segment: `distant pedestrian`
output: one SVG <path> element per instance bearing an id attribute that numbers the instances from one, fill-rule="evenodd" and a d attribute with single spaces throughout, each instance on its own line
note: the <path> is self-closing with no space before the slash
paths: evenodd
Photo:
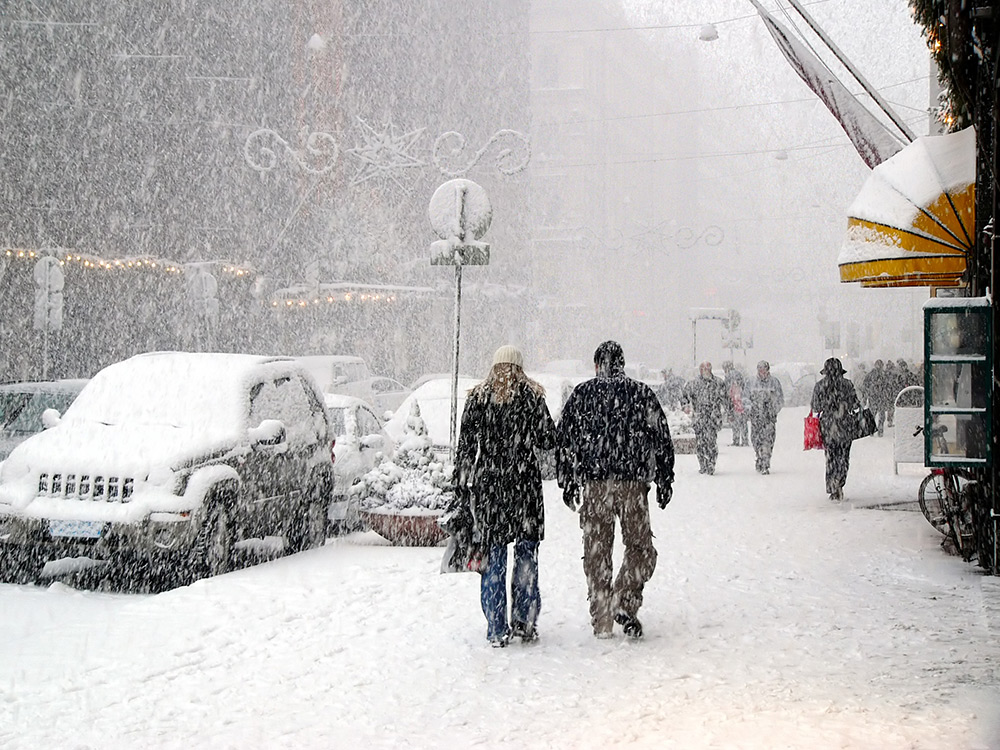
<path id="1" fill-rule="evenodd" d="M 721 428 L 727 397 L 723 381 L 713 374 L 711 362 L 706 361 L 699 364 L 699 375 L 684 386 L 684 397 L 685 409 L 693 413 L 692 420 L 696 452 L 699 464 L 699 473 L 713 475 L 715 471 L 718 454 L 718 433 Z"/>
<path id="2" fill-rule="evenodd" d="M 594 351 L 596 377 L 577 386 L 564 406 L 557 431 L 557 476 L 566 505 L 579 513 L 583 539 L 583 564 L 588 586 L 589 607 L 594 636 L 610 639 L 615 621 L 622 626 L 627 637 L 640 638 L 644 632 L 637 615 L 643 601 L 643 588 L 655 569 L 657 556 L 649 520 L 648 495 L 650 482 L 655 480 L 657 505 L 664 509 L 671 499 L 675 457 L 667 419 L 651 387 L 626 376 L 624 353 L 616 341 L 605 341 Z M 624 551 L 619 572 L 615 579 L 612 560 L 616 517 L 619 521 Z"/>
<path id="3" fill-rule="evenodd" d="M 743 372 L 730 361 L 723 362 L 724 380 L 727 396 L 727 404 L 728 416 L 732 432 L 732 446 L 748 446 L 748 441 L 747 427 L 748 423 L 748 415 L 744 404 L 743 395 L 746 380 Z"/>
<path id="4" fill-rule="evenodd" d="M 783 391 L 779 380 L 770 373 L 770 367 L 768 361 L 762 360 L 758 363 L 756 376 L 749 379 L 745 394 L 745 402 L 749 402 L 749 413 L 751 432 L 751 440 L 756 456 L 756 471 L 765 475 L 770 473 L 770 466 L 776 435 L 776 425 L 777 417 L 784 403 Z"/>
<path id="5" fill-rule="evenodd" d="M 922 385 L 916 372 L 910 369 L 906 360 L 901 358 L 897 361 L 898 369 L 897 371 L 901 385 L 900 390 L 907 387 L 917 386 Z"/>
<path id="6" fill-rule="evenodd" d="M 662 371 L 663 382 L 658 385 L 656 391 L 656 395 L 662 407 L 665 411 L 680 409 L 683 395 L 684 379 L 674 373 L 671 367 Z"/>
<path id="7" fill-rule="evenodd" d="M 879 436 L 883 436 L 888 402 L 888 392 L 890 387 L 886 379 L 885 365 L 881 359 L 877 359 L 873 364 L 872 368 L 865 376 L 862 386 L 862 390 L 870 408 L 876 420 L 877 431 Z"/>
<path id="8" fill-rule="evenodd" d="M 538 578 L 538 547 L 544 536 L 544 512 L 539 452 L 555 448 L 555 426 L 547 408 L 542 386 L 524 375 L 522 353 L 513 346 L 502 346 L 495 352 L 492 367 L 485 380 L 469 392 L 462 418 L 455 462 L 456 483 L 462 488 L 468 488 L 475 533 L 485 553 L 481 582 L 481 605 L 487 621 L 487 638 L 494 647 L 505 647 L 513 635 L 529 642 L 537 637 L 537 620 L 541 605 Z M 508 626 L 507 607 L 507 587 L 508 547 L 514 545 L 511 591 L 511 618 Z"/>
<path id="9" fill-rule="evenodd" d="M 843 488 L 846 482 L 849 466 L 851 443 L 857 434 L 859 403 L 854 384 L 844 376 L 844 371 L 841 361 L 836 358 L 828 358 L 821 372 L 823 376 L 814 386 L 810 407 L 819 420 L 826 461 L 826 489 L 832 501 L 843 501 Z"/>
<path id="10" fill-rule="evenodd" d="M 884 376 L 885 390 L 885 403 L 886 417 L 885 426 L 889 427 L 893 427 L 894 423 L 894 418 L 895 400 L 903 386 L 902 379 L 894 361 L 888 360 L 885 364 L 885 372 Z"/>

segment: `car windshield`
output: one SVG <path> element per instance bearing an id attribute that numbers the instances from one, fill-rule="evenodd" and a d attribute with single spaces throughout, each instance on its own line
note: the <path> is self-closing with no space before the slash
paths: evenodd
<path id="1" fill-rule="evenodd" d="M 48 408 L 56 409 L 61 415 L 73 401 L 76 394 L 43 392 L 23 393 L 5 392 L 0 394 L 0 426 L 5 433 L 34 433 L 43 430 L 42 413 Z"/>

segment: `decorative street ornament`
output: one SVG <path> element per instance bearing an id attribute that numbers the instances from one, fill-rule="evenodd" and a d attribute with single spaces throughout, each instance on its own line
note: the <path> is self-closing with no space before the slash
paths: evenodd
<path id="1" fill-rule="evenodd" d="M 426 129 L 419 128 L 399 135 L 391 119 L 382 125 L 382 130 L 376 130 L 359 116 L 358 121 L 362 128 L 363 145 L 345 150 L 361 162 L 361 166 L 352 180 L 353 186 L 374 178 L 389 178 L 402 188 L 397 173 L 404 169 L 424 166 L 425 162 L 416 157 L 413 152 L 414 146 Z"/>
<path id="2" fill-rule="evenodd" d="M 623 251 L 644 254 L 651 250 L 665 252 L 675 247 L 684 250 L 693 248 L 700 243 L 708 247 L 715 247 L 721 245 L 725 237 L 723 229 L 715 224 L 698 229 L 685 226 L 673 229 L 673 221 L 664 221 L 652 226 L 638 229 L 627 236 L 620 231 L 616 231 L 611 235 L 600 237 L 589 227 L 582 228 L 579 242 L 583 249 L 594 248 L 606 252 L 618 252 Z"/>
<path id="3" fill-rule="evenodd" d="M 451 161 L 457 160 L 465 152 L 467 141 L 463 135 L 455 131 L 445 132 L 436 139 L 433 149 L 433 159 L 440 172 L 449 177 L 461 177 L 474 167 L 494 143 L 511 143 L 510 147 L 502 148 L 497 157 L 496 169 L 502 174 L 510 176 L 524 170 L 530 161 L 531 153 L 529 136 L 515 130 L 503 129 L 496 132 L 473 156 L 472 160 L 463 167 L 452 169 L 442 163 L 445 158 Z"/>
<path id="4" fill-rule="evenodd" d="M 456 447 L 457 427 L 457 396 L 459 365 L 461 294 L 462 282 L 462 269 L 464 265 L 485 265 L 489 263 L 489 245 L 478 241 L 484 236 L 492 221 L 492 206 L 484 189 L 476 183 L 466 179 L 453 179 L 439 186 L 432 197 L 429 206 L 429 217 L 432 228 L 440 239 L 431 243 L 431 265 L 453 265 L 455 269 L 456 286 L 454 314 L 453 367 L 452 377 L 450 423 L 450 451 L 453 460 Z"/>
<path id="5" fill-rule="evenodd" d="M 724 233 L 722 229 L 715 225 L 710 225 L 699 231 L 697 231 L 689 227 L 680 227 L 673 236 L 678 248 L 687 249 L 691 248 L 700 241 L 709 246 L 717 246 L 721 244 L 724 238 Z"/>
<path id="6" fill-rule="evenodd" d="M 245 162 L 253 169 L 262 173 L 272 171 L 278 165 L 278 155 L 276 149 L 281 148 L 303 172 L 314 175 L 322 175 L 331 171 L 337 163 L 339 156 L 339 148 L 334 137 L 327 132 L 312 132 L 305 137 L 305 149 L 295 149 L 274 130 L 263 128 L 255 131 L 247 137 L 243 149 Z"/>

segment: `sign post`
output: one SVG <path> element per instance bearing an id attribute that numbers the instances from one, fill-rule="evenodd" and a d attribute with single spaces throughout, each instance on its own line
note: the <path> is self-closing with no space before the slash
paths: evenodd
<path id="1" fill-rule="evenodd" d="M 64 274 L 59 260 L 51 256 L 42 256 L 36 263 L 33 269 L 33 279 L 36 286 L 33 325 L 34 329 L 43 333 L 42 379 L 48 379 L 49 343 L 49 332 L 61 330 L 63 318 L 63 300 Z"/>
<path id="2" fill-rule="evenodd" d="M 456 284 L 454 314 L 453 362 L 450 421 L 450 452 L 453 461 L 457 442 L 457 397 L 459 366 L 462 269 L 464 265 L 488 265 L 490 255 L 490 245 L 479 241 L 489 228 L 492 218 L 492 208 L 485 190 L 476 183 L 466 179 L 453 179 L 441 185 L 432 196 L 429 206 L 429 217 L 432 228 L 440 239 L 431 243 L 431 265 L 454 265 Z"/>
<path id="3" fill-rule="evenodd" d="M 187 286 L 192 305 L 194 334 L 197 346 L 202 350 L 211 350 L 214 345 L 214 329 L 219 310 L 219 304 L 217 296 L 217 282 L 214 276 L 208 271 L 194 264 L 188 272 L 187 281 Z"/>

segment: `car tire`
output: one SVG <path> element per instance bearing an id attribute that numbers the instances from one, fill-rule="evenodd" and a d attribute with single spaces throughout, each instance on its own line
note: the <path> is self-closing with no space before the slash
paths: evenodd
<path id="1" fill-rule="evenodd" d="M 326 542 L 328 522 L 326 505 L 314 499 L 303 507 L 295 528 L 292 533 L 293 538 L 289 541 L 291 553 L 294 553 L 322 546 Z"/>
<path id="2" fill-rule="evenodd" d="M 234 542 L 233 531 L 228 510 L 224 502 L 209 498 L 208 509 L 191 550 L 189 565 L 194 580 L 222 575 L 232 569 L 233 547 Z"/>
<path id="3" fill-rule="evenodd" d="M 289 524 L 286 540 L 288 552 L 292 554 L 324 545 L 328 536 L 329 524 L 328 512 L 335 484 L 333 476 L 322 473 L 313 477 L 296 517 Z"/>

